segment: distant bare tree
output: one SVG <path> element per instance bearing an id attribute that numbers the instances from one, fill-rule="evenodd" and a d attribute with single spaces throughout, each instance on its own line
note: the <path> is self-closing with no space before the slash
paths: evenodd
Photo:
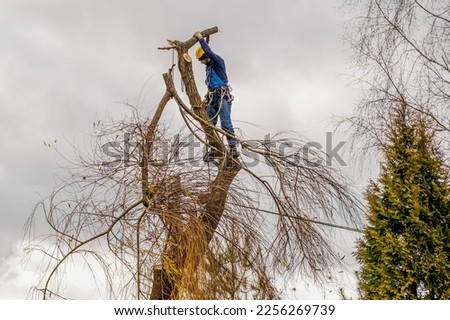
<path id="1" fill-rule="evenodd" d="M 428 125 L 447 145 L 450 137 L 450 60 L 450 1 L 412 0 L 395 1 L 381 0 L 371 0 L 357 1 L 349 0 L 345 2 L 354 18 L 348 22 L 347 39 L 353 49 L 357 77 L 365 91 L 354 116 L 350 119 L 354 129 L 354 135 L 369 148 L 375 146 L 382 147 L 386 141 L 393 115 L 398 111 L 392 106 L 407 106 L 423 115 Z"/>
<path id="2" fill-rule="evenodd" d="M 93 260 L 103 268 L 111 298 L 158 299 L 241 299 L 247 297 L 271 299 L 280 297 L 274 281 L 294 274 L 309 275 L 320 281 L 339 260 L 316 220 L 336 221 L 354 223 L 358 220 L 358 201 L 352 194 L 338 169 L 318 161 L 327 155 L 311 150 L 305 155 L 302 139 L 292 137 L 279 149 L 261 143 L 257 144 L 238 139 L 243 148 L 265 162 L 255 168 L 229 156 L 222 140 L 227 133 L 212 125 L 201 103 L 188 51 L 197 41 L 192 37 L 186 41 L 169 41 L 168 50 L 175 50 L 178 58 L 177 64 L 188 100 L 184 102 L 174 86 L 172 68 L 163 75 L 166 90 L 152 117 L 143 117 L 137 108 L 131 106 L 132 116 L 124 120 L 94 123 L 92 153 L 80 155 L 69 169 L 70 175 L 52 195 L 37 206 L 30 219 L 30 227 L 42 211 L 52 232 L 34 239 L 31 249 L 45 252 L 45 273 L 34 291 L 46 299 L 65 296 L 59 285 L 68 274 L 69 262 L 81 257 L 94 272 Z M 202 152 L 186 155 L 182 147 L 193 141 L 176 140 L 169 149 L 166 144 L 169 128 L 159 123 L 165 107 L 172 98 L 176 102 L 187 129 L 201 145 L 217 149 L 222 156 L 216 167 L 202 163 Z M 201 31 L 205 38 L 219 31 L 216 27 Z M 125 143 L 115 142 L 122 136 L 126 136 Z"/>

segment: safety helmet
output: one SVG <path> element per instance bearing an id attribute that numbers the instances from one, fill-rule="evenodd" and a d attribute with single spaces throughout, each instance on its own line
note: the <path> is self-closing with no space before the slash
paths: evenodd
<path id="1" fill-rule="evenodd" d="M 195 55 L 197 59 L 200 59 L 205 53 L 203 49 L 201 48 L 203 47 L 198 47 L 195 52 Z"/>

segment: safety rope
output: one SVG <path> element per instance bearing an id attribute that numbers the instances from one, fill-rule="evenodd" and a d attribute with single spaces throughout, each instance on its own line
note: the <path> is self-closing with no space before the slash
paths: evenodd
<path id="1" fill-rule="evenodd" d="M 212 120 L 216 119 L 216 117 L 218 117 L 222 108 L 223 104 L 223 98 L 225 94 L 224 92 L 221 92 L 220 100 L 220 104 L 218 109 L 216 113 L 211 119 Z M 214 100 L 214 96 L 212 97 L 210 96 L 215 94 L 214 93 L 209 93 L 210 97 L 209 96 L 210 106 L 213 98 Z"/>
<path id="2" fill-rule="evenodd" d="M 231 93 L 232 90 L 230 86 L 226 86 L 228 87 L 221 87 L 213 91 L 209 91 L 207 95 L 208 95 L 207 105 L 211 105 L 212 102 L 216 95 L 216 91 L 220 90 L 220 104 L 218 109 L 216 113 L 211 119 L 212 120 L 219 116 L 223 104 L 223 100 L 226 94 L 228 97 L 228 102 L 231 103 L 234 99 L 233 95 Z"/>

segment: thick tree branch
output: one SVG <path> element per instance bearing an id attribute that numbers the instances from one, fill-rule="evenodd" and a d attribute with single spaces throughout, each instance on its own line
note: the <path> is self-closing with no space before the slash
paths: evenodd
<path id="1" fill-rule="evenodd" d="M 162 98 L 148 127 L 144 141 L 142 159 L 142 190 L 143 202 L 144 206 L 149 207 L 149 199 L 151 198 L 152 194 L 149 188 L 149 178 L 148 169 L 150 152 L 152 147 L 158 123 L 160 119 L 166 105 L 171 98 L 171 95 L 167 89 Z"/>
<path id="2" fill-rule="evenodd" d="M 184 55 L 188 54 L 188 50 L 199 40 L 194 36 L 184 42 L 168 40 L 169 42 L 177 52 L 178 58 L 178 66 L 181 77 L 186 90 L 186 94 L 193 111 L 206 122 L 211 122 L 204 109 L 201 98 L 196 85 L 191 61 L 184 59 Z M 222 142 L 216 132 L 202 122 L 200 122 L 203 132 L 205 132 L 206 138 L 211 148 L 217 150 L 219 154 L 223 155 L 226 152 Z M 211 35 L 219 31 L 217 27 L 212 27 L 201 32 L 204 37 Z M 173 92 L 176 88 L 170 84 L 170 90 Z"/>

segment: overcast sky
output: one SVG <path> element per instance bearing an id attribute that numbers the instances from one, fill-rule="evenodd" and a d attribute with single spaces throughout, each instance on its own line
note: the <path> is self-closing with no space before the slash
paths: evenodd
<path id="1" fill-rule="evenodd" d="M 55 187 L 58 162 L 53 151 L 45 146 L 43 142 L 56 140 L 60 150 L 70 150 L 70 143 L 87 133 L 94 119 L 103 119 L 107 114 L 119 118 L 128 111 L 121 102 L 136 103 L 141 93 L 140 107 L 152 109 L 165 91 L 161 75 L 171 66 L 171 52 L 156 49 L 167 45 L 166 39 L 186 40 L 197 30 L 218 26 L 221 32 L 211 38 L 211 47 L 225 59 L 231 84 L 236 98 L 232 115 L 236 127 L 246 130 L 246 122 L 262 125 L 269 133 L 281 130 L 296 130 L 310 140 L 324 140 L 326 131 L 332 131 L 331 115 L 349 115 L 354 107 L 356 94 L 345 75 L 349 73 L 350 53 L 341 40 L 343 18 L 337 7 L 341 1 L 276 0 L 272 1 L 158 0 L 79 0 L 75 1 L 37 0 L 0 0 L 0 117 L 1 147 L 0 168 L 0 298 L 25 298 L 31 272 L 17 265 L 20 258 L 20 242 L 25 222 L 35 204 Z M 197 82 L 203 91 L 203 67 L 196 63 L 195 69 Z M 165 111 L 175 118 L 180 117 L 173 106 Z M 249 131 L 249 136 L 258 135 Z"/>

